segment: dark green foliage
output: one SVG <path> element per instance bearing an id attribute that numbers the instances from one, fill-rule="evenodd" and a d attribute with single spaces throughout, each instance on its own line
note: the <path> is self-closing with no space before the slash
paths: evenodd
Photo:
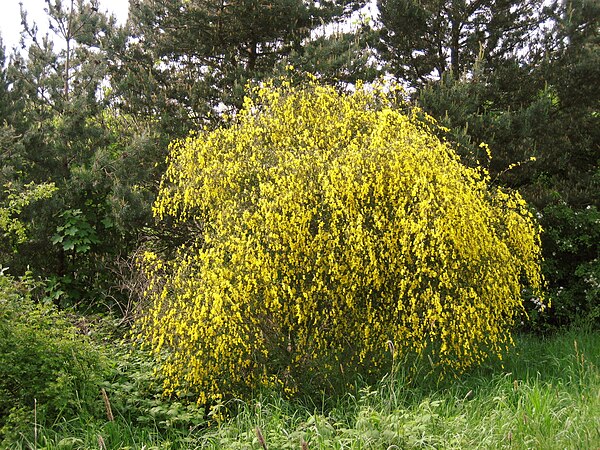
<path id="1" fill-rule="evenodd" d="M 545 21 L 541 0 L 468 0 L 464 1 L 448 0 L 378 0 L 382 26 L 380 51 L 395 75 L 405 80 L 412 86 L 422 86 L 431 80 L 439 79 L 446 73 L 456 79 L 471 71 L 476 61 L 483 62 L 488 70 L 500 67 L 509 60 L 513 60 L 523 54 L 535 54 L 534 43 L 534 28 Z"/>
<path id="2" fill-rule="evenodd" d="M 596 206 L 589 206 L 583 209 L 577 209 L 568 205 L 563 201 L 556 201 L 543 209 L 540 221 L 544 224 L 546 231 L 543 240 L 544 247 L 547 253 L 545 270 L 549 285 L 552 307 L 545 315 L 538 317 L 535 324 L 542 329 L 552 326 L 562 326 L 575 323 L 590 325 L 597 328 L 600 323 L 600 213 Z"/>
<path id="3" fill-rule="evenodd" d="M 492 74 L 485 74 L 480 65 L 473 68 L 473 78 L 457 80 L 445 74 L 438 83 L 434 83 L 418 91 L 418 102 L 432 115 L 439 118 L 444 125 L 451 129 L 445 136 L 459 144 L 461 155 L 469 165 L 480 165 L 489 169 L 495 182 L 513 187 L 519 187 L 532 181 L 532 164 L 528 163 L 512 170 L 506 170 L 512 164 L 523 163 L 533 156 L 539 159 L 536 163 L 539 172 L 542 164 L 556 164 L 556 160 L 551 158 L 544 152 L 551 149 L 540 148 L 539 142 L 548 132 L 546 128 L 552 114 L 553 100 L 545 88 L 543 82 L 515 63 L 497 70 Z M 492 150 L 492 159 L 478 146 L 482 142 L 487 143 Z"/>
<path id="4" fill-rule="evenodd" d="M 63 306 L 77 304 L 95 310 L 118 307 L 124 296 L 115 286 L 122 281 L 112 275 L 118 265 L 137 245 L 141 229 L 149 223 L 154 184 L 160 172 L 161 148 L 166 142 L 161 142 L 149 121 L 143 122 L 116 110 L 114 92 L 107 87 L 109 66 L 114 63 L 114 56 L 125 40 L 124 31 L 116 26 L 115 21 L 98 10 L 96 1 L 75 1 L 73 5 L 50 1 L 47 10 L 51 37 L 39 37 L 35 24 L 30 24 L 23 11 L 23 44 L 28 51 L 28 55 L 12 54 L 5 78 L 9 85 L 4 126 L 0 125 L 0 160 L 3 164 L 0 183 L 15 182 L 17 186 L 31 182 L 53 182 L 59 190 L 52 199 L 22 210 L 22 220 L 28 223 L 30 232 L 27 240 L 19 245 L 18 253 L 4 254 L 0 260 L 11 268 L 11 273 L 23 273 L 29 267 L 36 275 L 49 280 L 47 296 Z"/>
<path id="5" fill-rule="evenodd" d="M 8 85 L 5 66 L 6 62 L 6 51 L 2 37 L 2 35 L 0 32 L 0 126 L 7 114 L 7 110 L 9 106 L 8 101 Z"/>
<path id="6" fill-rule="evenodd" d="M 30 436 L 33 432 L 34 408 L 38 423 L 49 424 L 60 418 L 72 418 L 82 414 L 97 414 L 102 405 L 99 394 L 100 384 L 106 369 L 103 356 L 64 315 L 51 306 L 36 304 L 30 299 L 30 292 L 33 286 L 30 279 L 16 280 L 8 276 L 1 269 L 0 278 L 0 440 L 12 438 L 20 432 Z"/>
<path id="7" fill-rule="evenodd" d="M 4 185 L 8 182 L 16 180 L 17 174 L 15 169 L 22 166 L 21 157 L 22 145 L 18 134 L 14 128 L 8 121 L 13 114 L 14 110 L 14 102 L 13 94 L 9 88 L 10 82 L 6 68 L 7 60 L 4 45 L 0 33 L 0 185 Z"/>

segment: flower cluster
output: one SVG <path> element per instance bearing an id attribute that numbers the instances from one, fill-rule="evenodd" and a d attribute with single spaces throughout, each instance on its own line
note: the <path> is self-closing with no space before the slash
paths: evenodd
<path id="1" fill-rule="evenodd" d="M 436 124 L 419 110 L 404 114 L 386 90 L 359 86 L 353 94 L 341 94 L 333 88 L 311 83 L 299 89 L 285 83 L 280 87 L 265 86 L 256 89 L 236 118 L 224 128 L 196 132 L 171 145 L 168 167 L 154 211 L 157 218 L 196 223 L 198 232 L 168 258 L 157 252 L 147 252 L 145 259 L 151 281 L 150 305 L 137 325 L 141 335 L 156 354 L 161 356 L 167 391 L 194 388 L 202 403 L 229 395 L 242 396 L 250 389 L 274 385 L 295 393 L 307 379 L 324 389 L 343 373 L 358 371 L 365 375 L 380 373 L 389 357 L 388 342 L 392 342 L 397 355 L 428 351 L 436 364 L 454 371 L 463 371 L 493 353 L 500 356 L 511 342 L 510 327 L 522 309 L 521 290 L 525 285 L 537 293 L 541 285 L 539 229 L 519 194 L 490 188 L 486 172 L 465 167 L 448 144 L 440 141 L 430 129 Z"/>

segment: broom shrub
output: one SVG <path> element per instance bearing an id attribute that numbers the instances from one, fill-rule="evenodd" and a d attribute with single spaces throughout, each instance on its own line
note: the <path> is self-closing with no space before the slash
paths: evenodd
<path id="1" fill-rule="evenodd" d="M 391 361 L 410 355 L 427 355 L 444 373 L 465 371 L 491 355 L 501 356 L 512 342 L 510 328 L 523 311 L 522 290 L 540 297 L 540 231 L 520 194 L 493 187 L 485 170 L 465 167 L 450 145 L 434 137 L 435 121 L 417 109 L 401 104 L 395 89 L 360 86 L 350 94 L 313 82 L 297 88 L 284 81 L 281 86 L 265 85 L 252 91 L 238 115 L 220 129 L 195 132 L 171 144 L 168 165 L 154 209 L 157 220 L 188 229 L 188 238 L 173 251 L 147 251 L 143 259 L 149 279 L 148 303 L 135 328 L 160 360 L 167 393 L 195 391 L 201 403 L 246 396 L 259 387 L 281 389 L 288 394 L 329 391 L 356 374 L 369 378 L 389 370 Z"/>

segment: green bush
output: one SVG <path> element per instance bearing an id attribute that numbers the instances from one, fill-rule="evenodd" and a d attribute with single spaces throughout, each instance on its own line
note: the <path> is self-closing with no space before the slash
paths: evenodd
<path id="1" fill-rule="evenodd" d="M 545 257 L 544 271 L 549 283 L 548 290 L 551 297 L 551 307 L 542 315 L 533 314 L 535 329 L 539 331 L 573 325 L 591 325 L 597 327 L 600 322 L 600 211 L 594 206 L 576 208 L 561 201 L 558 201 L 545 207 L 540 214 L 540 221 L 545 231 L 542 238 Z"/>
<path id="2" fill-rule="evenodd" d="M 0 442 L 14 438 L 15 433 L 32 435 L 34 427 L 34 412 L 38 423 L 51 424 L 60 417 L 66 419 L 85 414 L 98 414 L 102 405 L 100 387 L 105 365 L 103 356 L 76 327 L 71 324 L 65 315 L 51 306 L 33 302 L 30 295 L 33 285 L 27 278 L 15 279 L 5 274 L 5 269 L 0 269 Z"/>

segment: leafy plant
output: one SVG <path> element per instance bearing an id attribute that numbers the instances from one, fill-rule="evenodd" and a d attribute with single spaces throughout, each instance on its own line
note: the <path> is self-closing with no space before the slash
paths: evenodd
<path id="1" fill-rule="evenodd" d="M 18 217 L 25 207 L 38 200 L 50 198 L 57 189 L 53 183 L 45 183 L 39 184 L 29 183 L 19 190 L 10 183 L 4 186 L 4 190 L 5 198 L 0 206 L 0 231 L 2 239 L 7 240 L 13 248 L 18 244 L 25 242 L 27 238 L 26 234 L 27 226 Z"/>
<path id="2" fill-rule="evenodd" d="M 600 314 L 600 212 L 593 204 L 583 208 L 575 208 L 560 200 L 545 207 L 540 214 L 540 220 L 545 230 L 543 240 L 546 257 L 544 270 L 549 281 L 549 290 L 552 306 L 547 313 L 538 319 L 537 330 L 544 330 L 549 328 L 579 324 L 597 326 Z"/>
<path id="3" fill-rule="evenodd" d="M 63 218 L 63 224 L 57 227 L 56 234 L 51 238 L 54 245 L 60 245 L 64 251 L 71 252 L 78 254 L 88 252 L 93 244 L 99 244 L 100 240 L 94 227 L 89 222 L 80 209 L 70 209 L 61 213 L 59 217 Z"/>
<path id="4" fill-rule="evenodd" d="M 113 226 L 109 218 L 98 219 L 103 209 L 88 199 L 85 212 L 80 209 L 67 209 L 57 216 L 62 219 L 62 223 L 56 227 L 56 231 L 51 240 L 52 244 L 60 249 L 61 263 L 57 274 L 48 276 L 45 291 L 45 300 L 50 300 L 62 307 L 73 307 L 84 298 L 93 303 L 87 307 L 95 306 L 97 310 L 102 305 L 95 296 L 101 297 L 106 293 L 100 292 L 97 285 L 101 285 L 105 278 L 98 268 L 103 262 L 101 253 L 97 254 L 95 250 L 105 243 L 100 237 L 99 233 L 103 232 L 108 235 L 107 230 Z"/>
<path id="5" fill-rule="evenodd" d="M 100 406 L 99 387 L 105 368 L 103 355 L 69 322 L 64 314 L 59 312 L 51 305 L 34 303 L 29 295 L 34 286 L 30 278 L 15 279 L 5 274 L 3 269 L 0 274 L 0 441 L 21 432 L 29 435 L 33 432 L 34 408 L 38 423 L 50 424 L 59 418 L 71 418 L 81 414 L 92 414 Z"/>
<path id="6" fill-rule="evenodd" d="M 383 89 L 359 86 L 353 94 L 343 94 L 314 82 L 303 88 L 294 88 L 284 81 L 279 89 L 269 86 L 255 90 L 237 117 L 227 128 L 193 133 L 186 139 L 172 143 L 169 166 L 154 208 L 157 218 L 188 226 L 188 240 L 171 253 L 147 252 L 144 259 L 150 279 L 149 303 L 136 328 L 161 362 L 167 393 L 194 390 L 202 403 L 230 396 L 246 396 L 253 389 L 272 386 L 289 394 L 337 389 L 358 373 L 367 378 L 379 376 L 390 361 L 388 342 L 393 343 L 394 356 L 427 353 L 444 371 L 464 371 L 492 354 L 500 356 L 511 343 L 510 329 L 522 308 L 521 290 L 528 286 L 537 294 L 541 286 L 539 229 L 518 193 L 488 188 L 489 178 L 485 172 L 465 167 L 451 148 L 432 134 L 433 120 L 418 110 L 407 116 L 395 99 L 397 91 L 387 95 Z"/>
<path id="7" fill-rule="evenodd" d="M 154 360 L 145 352 L 137 348 L 129 348 L 130 342 L 124 341 L 113 346 L 114 364 L 110 378 L 105 381 L 103 385 L 110 398 L 112 407 L 116 414 L 127 422 L 141 428 L 146 427 L 162 431 L 178 429 L 187 430 L 197 429 L 206 423 L 205 413 L 204 409 L 197 405 L 194 399 L 182 398 L 176 401 L 164 396 L 161 388 L 163 383 L 156 373 Z"/>

